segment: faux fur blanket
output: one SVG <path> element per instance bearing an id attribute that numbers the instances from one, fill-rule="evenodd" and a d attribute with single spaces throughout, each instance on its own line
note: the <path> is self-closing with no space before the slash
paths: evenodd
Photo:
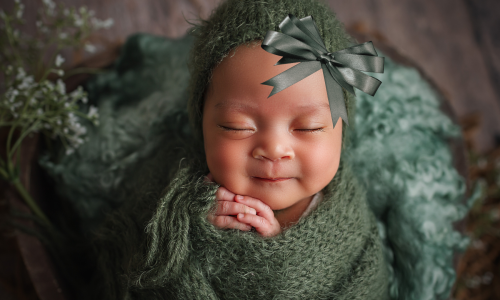
<path id="1" fill-rule="evenodd" d="M 80 216 L 80 224 L 87 233 L 102 223 L 104 215 L 121 207 L 134 212 L 134 218 L 117 217 L 116 211 L 100 232 L 96 247 L 109 247 L 117 252 L 96 252 L 97 259 L 106 262 L 109 267 L 99 271 L 104 278 L 121 277 L 115 282 L 128 282 L 122 275 L 141 270 L 139 265 L 124 265 L 125 257 L 147 253 L 146 249 L 136 249 L 150 245 L 145 238 L 144 227 L 151 219 L 166 183 L 174 177 L 171 171 L 179 169 L 179 159 L 186 156 L 185 139 L 190 135 L 185 107 L 188 77 L 187 55 L 192 44 L 191 36 L 176 40 L 142 34 L 129 37 L 123 48 L 121 56 L 110 72 L 99 75 L 88 84 L 89 102 L 99 107 L 101 127 L 88 126 L 89 139 L 74 155 L 42 160 L 42 164 L 55 181 L 59 195 L 73 204 Z M 452 261 L 454 252 L 467 246 L 467 239 L 453 229 L 453 223 L 465 215 L 467 208 L 461 204 L 465 189 L 464 180 L 452 166 L 452 158 L 447 143 L 448 139 L 460 137 L 460 130 L 440 110 L 439 96 L 414 69 L 401 66 L 386 58 L 385 73 L 372 75 L 384 82 L 374 98 L 358 92 L 355 124 L 351 144 L 343 153 L 343 160 L 349 161 L 355 175 L 367 191 L 367 200 L 376 217 L 390 278 L 389 291 L 391 299 L 447 299 L 455 279 Z M 105 288 L 111 296 L 124 288 L 112 282 Z M 97 280 L 91 287 L 103 286 L 103 281 Z M 119 249 L 112 245 L 123 245 Z"/>

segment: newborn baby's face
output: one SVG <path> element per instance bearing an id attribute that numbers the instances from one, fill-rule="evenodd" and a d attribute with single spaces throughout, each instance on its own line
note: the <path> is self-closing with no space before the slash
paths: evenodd
<path id="1" fill-rule="evenodd" d="M 234 193 L 253 197 L 261 200 L 275 210 L 288 208 L 302 201 L 306 201 L 328 184 L 337 172 L 341 152 L 342 120 L 339 119 L 335 127 L 332 121 L 328 101 L 322 70 L 268 98 L 273 87 L 260 84 L 296 64 L 273 66 L 281 57 L 266 52 L 258 44 L 250 48 L 244 45 L 237 48 L 234 56 L 228 55 L 214 70 L 211 85 L 206 95 L 203 116 L 203 129 L 206 157 L 209 169 L 215 181 Z"/>

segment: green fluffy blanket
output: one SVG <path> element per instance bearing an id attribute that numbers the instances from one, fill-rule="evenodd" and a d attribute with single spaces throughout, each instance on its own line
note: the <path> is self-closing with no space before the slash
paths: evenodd
<path id="1" fill-rule="evenodd" d="M 88 127 L 90 140 L 73 155 L 42 159 L 41 163 L 55 180 L 59 194 L 72 203 L 80 214 L 82 231 L 90 232 L 99 226 L 107 213 L 112 214 L 100 231 L 95 245 L 101 265 L 100 278 L 114 278 L 108 281 L 97 280 L 92 287 L 101 287 L 111 300 L 124 291 L 123 283 L 130 283 L 131 294 L 156 295 L 175 291 L 159 279 L 182 274 L 179 270 L 190 266 L 189 278 L 177 277 L 180 283 L 195 282 L 201 285 L 208 283 L 215 288 L 226 271 L 239 276 L 233 280 L 268 278 L 264 267 L 259 278 L 253 278 L 252 272 L 227 265 L 220 268 L 214 262 L 239 265 L 239 259 L 244 260 L 243 252 L 224 252 L 227 257 L 217 256 L 208 262 L 207 256 L 194 256 L 192 246 L 201 255 L 206 254 L 201 242 L 214 242 L 194 239 L 192 243 L 170 244 L 162 239 L 165 228 L 148 227 L 150 240 L 144 232 L 146 224 L 151 221 L 165 187 L 173 179 L 183 157 L 199 157 L 196 148 L 189 148 L 186 142 L 190 135 L 185 107 L 187 97 L 186 90 L 189 76 L 186 64 L 192 41 L 190 37 L 174 40 L 146 35 L 135 35 L 128 39 L 112 71 L 98 76 L 88 84 L 89 100 L 100 109 L 100 127 Z M 466 246 L 467 240 L 453 230 L 452 224 L 464 216 L 467 208 L 461 205 L 465 188 L 464 181 L 453 168 L 447 139 L 459 137 L 459 130 L 439 109 L 439 97 L 415 70 L 399 66 L 386 57 L 385 73 L 375 76 L 384 82 L 374 98 L 358 93 L 356 116 L 349 148 L 343 150 L 344 165 L 349 165 L 367 193 L 368 204 L 375 216 L 389 275 L 389 293 L 391 299 L 447 299 L 454 280 L 453 254 Z M 302 228 L 314 229 L 315 213 L 284 235 L 259 244 L 249 235 L 220 231 L 206 231 L 204 236 L 223 240 L 230 237 L 235 242 L 248 242 L 249 251 L 253 245 L 272 250 L 274 246 L 291 239 Z M 174 258 L 172 265 L 162 270 L 164 260 L 156 256 L 164 252 L 153 251 L 155 244 L 162 249 L 172 246 L 170 253 L 187 256 Z M 298 265 L 289 265 L 296 272 L 300 272 L 299 265 L 304 267 L 302 276 L 313 276 L 306 271 L 317 262 L 302 262 Z M 332 291 L 336 291 L 335 285 L 351 277 L 339 274 L 339 281 L 331 281 Z M 344 264 L 362 256 L 348 251 Z M 186 228 L 181 232 L 167 231 L 186 241 Z M 335 243 L 324 245 L 311 241 L 311 247 L 338 247 Z M 367 244 L 373 236 L 366 233 L 357 236 Z M 270 275 L 285 269 L 278 265 L 277 270 L 269 270 Z M 301 280 L 288 283 L 301 287 Z M 258 254 L 273 256 L 273 251 Z M 161 281 L 151 285 L 155 277 Z M 329 200 L 321 209 L 328 209 Z M 201 211 L 190 211 L 202 216 Z M 369 225 L 365 219 L 360 224 Z M 218 296 L 222 291 L 213 290 Z M 204 186 L 199 192 L 206 193 Z M 282 247 L 293 247 L 285 243 Z M 142 259 L 149 253 L 148 260 Z"/>
<path id="2" fill-rule="evenodd" d="M 204 182 L 204 172 L 195 172 L 183 167 L 175 177 L 158 203 L 157 208 L 146 227 L 147 242 L 142 230 L 132 234 L 129 230 L 140 230 L 140 226 L 134 226 L 130 220 L 138 216 L 137 205 L 116 214 L 108 223 L 115 233 L 109 236 L 117 236 L 116 230 L 126 237 L 119 241 L 102 238 L 97 246 L 101 254 L 102 275 L 109 269 L 126 277 L 116 277 L 110 272 L 98 279 L 103 288 L 99 298 L 108 299 L 221 299 L 388 299 L 387 272 L 375 219 L 366 202 L 364 193 L 348 168 L 341 169 L 332 182 L 324 191 L 324 199 L 312 213 L 278 236 L 271 238 L 262 238 L 258 233 L 217 229 L 206 220 L 207 213 L 214 205 L 217 185 Z M 128 251 L 123 251 L 123 247 L 134 247 Z M 142 207 L 150 206 L 143 202 Z"/>

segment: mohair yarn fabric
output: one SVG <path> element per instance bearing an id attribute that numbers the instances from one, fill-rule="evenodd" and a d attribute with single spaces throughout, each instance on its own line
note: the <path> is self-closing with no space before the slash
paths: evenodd
<path id="1" fill-rule="evenodd" d="M 269 249 L 294 236 L 293 232 L 267 241 L 250 234 L 205 228 L 201 236 L 195 228 L 204 228 L 204 215 L 216 186 L 203 184 L 200 180 L 208 171 L 198 142 L 193 142 L 194 131 L 189 128 L 185 104 L 188 97 L 186 89 L 189 76 L 186 64 L 188 50 L 192 48 L 192 39 L 171 40 L 147 35 L 135 35 L 128 40 L 117 63 L 109 73 L 100 75 L 89 84 L 90 101 L 99 106 L 103 127 L 89 127 L 89 143 L 82 145 L 75 154 L 54 160 L 44 159 L 42 163 L 56 182 L 59 194 L 81 208 L 82 228 L 95 228 L 103 220 L 103 211 L 113 211 L 97 233 L 94 245 L 95 257 L 98 262 L 95 280 L 81 293 L 92 290 L 99 296 L 87 297 L 91 299 L 127 299 L 170 299 L 172 294 L 187 295 L 180 291 L 203 290 L 209 295 L 222 295 L 220 289 L 214 289 L 220 282 L 207 280 L 237 272 L 238 259 L 248 262 L 238 251 L 211 252 L 203 247 L 217 240 L 234 242 L 247 247 Z M 349 137 L 350 145 L 343 148 L 343 169 L 334 180 L 341 180 L 339 187 L 360 182 L 353 191 L 356 201 L 366 188 L 369 207 L 375 214 L 389 274 L 390 299 L 447 299 L 454 281 L 453 252 L 465 248 L 467 240 L 453 230 L 453 222 L 463 218 L 467 208 L 461 204 L 465 188 L 464 181 L 453 167 L 447 139 L 459 137 L 459 129 L 439 109 L 440 98 L 415 70 L 397 65 L 386 58 L 385 74 L 373 74 L 383 82 L 374 98 L 358 92 L 356 117 L 349 108 L 350 128 L 355 129 Z M 193 109 L 194 95 L 202 95 L 207 83 L 196 89 L 196 80 L 207 80 L 218 61 L 207 56 L 199 68 L 205 75 L 193 76 L 191 84 L 196 90 L 191 96 L 191 119 L 198 108 Z M 314 216 L 326 208 L 321 206 L 296 229 L 313 228 Z M 252 12 L 250 8 L 240 23 L 230 22 L 249 31 Z M 215 41 L 203 51 L 212 49 L 223 56 L 224 52 Z M 295 3 L 310 3 L 302 1 L 289 4 L 291 12 L 300 18 L 308 14 L 293 11 Z M 224 35 L 218 38 L 228 42 L 244 38 L 234 33 L 231 39 Z M 284 16 L 276 16 L 271 29 L 276 30 Z M 335 247 L 335 245 L 317 245 L 318 241 L 310 241 L 311 247 Z M 308 278 L 312 275 L 288 265 L 293 270 Z M 240 273 L 237 278 L 252 278 L 252 272 Z M 224 267 L 210 267 L 210 262 L 220 262 Z M 349 38 L 345 36 L 332 38 L 348 43 Z M 365 232 L 359 236 L 368 241 L 372 238 Z M 252 41 L 258 36 L 249 34 L 245 41 Z M 340 42 L 332 51 L 347 47 Z M 330 195 L 334 195 L 334 186 L 329 185 Z M 334 21 L 334 28 L 341 28 L 340 22 Z M 260 4 L 285 2 L 256 1 Z M 283 243 L 282 247 L 292 247 L 293 243 Z M 326 9 L 318 14 L 332 14 Z M 199 26 L 194 33 L 201 35 Z M 144 80 L 155 84 L 143 85 Z M 355 102 L 348 98 L 349 107 Z M 171 259 L 164 256 L 172 252 Z M 166 230 L 174 227 L 182 230 Z"/>
<path id="2" fill-rule="evenodd" d="M 137 252 L 124 261 L 121 269 L 111 263 L 118 260 L 107 256 L 102 257 L 101 268 L 119 270 L 126 276 L 120 281 L 112 277 L 106 277 L 99 283 L 107 285 L 107 290 L 100 296 L 107 299 L 320 299 L 388 299 L 387 278 L 387 269 L 381 248 L 381 244 L 374 216 L 367 206 L 364 193 L 348 168 L 341 167 L 337 176 L 324 191 L 324 200 L 310 215 L 276 237 L 263 239 L 258 233 L 217 229 L 206 220 L 207 213 L 213 206 L 217 184 L 203 182 L 204 174 L 187 167 L 181 169 L 157 205 L 156 210 L 146 226 L 147 240 L 136 233 L 138 240 L 128 239 L 128 247 L 135 247 Z M 130 224 L 130 214 L 116 214 L 112 220 L 114 230 L 128 230 L 127 235 L 131 236 L 130 229 L 140 231 L 136 226 L 125 227 L 116 224 Z M 124 241 L 106 238 L 102 242 L 107 243 L 106 250 L 117 249 L 112 254 L 123 253 Z M 141 215 L 135 206 L 130 212 Z M 110 294 L 112 285 L 117 289 Z"/>

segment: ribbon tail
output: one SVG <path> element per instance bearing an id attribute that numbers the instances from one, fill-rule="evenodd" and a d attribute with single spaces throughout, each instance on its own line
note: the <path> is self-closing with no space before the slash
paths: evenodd
<path id="1" fill-rule="evenodd" d="M 311 61 L 315 61 L 319 55 L 318 51 L 309 45 L 302 42 L 303 41 L 298 40 L 291 36 L 281 33 L 273 31 L 268 31 L 261 45 L 262 49 L 268 52 L 276 55 L 299 59 L 303 59 Z"/>
<path id="2" fill-rule="evenodd" d="M 292 63 L 303 62 L 309 62 L 310 60 L 294 58 L 290 57 L 283 56 L 275 65 L 279 65 Z"/>
<path id="3" fill-rule="evenodd" d="M 340 72 L 340 67 L 335 67 L 330 63 L 325 66 L 331 76 L 341 87 L 345 89 L 352 94 L 355 94 L 353 87 L 350 85 L 348 81 L 346 81 L 344 77 L 346 76 L 346 75 Z M 352 70 L 348 68 L 347 68 L 345 69 Z"/>
<path id="4" fill-rule="evenodd" d="M 369 72 L 384 73 L 384 57 L 352 54 L 346 53 L 336 53 L 335 56 L 335 60 L 341 64 L 348 67 L 362 71 Z"/>
<path id="5" fill-rule="evenodd" d="M 337 67 L 338 72 L 342 73 L 342 78 L 351 86 L 355 87 L 363 92 L 372 96 L 376 93 L 381 83 L 381 81 L 375 78 L 365 74 L 357 70 L 346 67 Z"/>
<path id="6" fill-rule="evenodd" d="M 321 68 L 321 63 L 317 61 L 310 61 L 306 62 L 302 62 L 277 75 L 261 84 L 273 86 L 273 89 L 268 97 L 268 98 L 292 85 L 309 76 L 317 71 Z"/>
<path id="7" fill-rule="evenodd" d="M 376 56 L 378 55 L 372 42 L 371 41 L 361 44 L 355 45 L 338 51 L 334 53 L 335 56 L 335 53 L 346 53 L 362 55 L 367 55 Z"/>
<path id="8" fill-rule="evenodd" d="M 349 125 L 344 95 L 342 88 L 332 75 L 330 74 L 328 66 L 322 64 L 321 66 L 323 70 L 326 87 L 330 108 L 332 120 L 335 127 L 340 117 L 347 125 Z"/>

